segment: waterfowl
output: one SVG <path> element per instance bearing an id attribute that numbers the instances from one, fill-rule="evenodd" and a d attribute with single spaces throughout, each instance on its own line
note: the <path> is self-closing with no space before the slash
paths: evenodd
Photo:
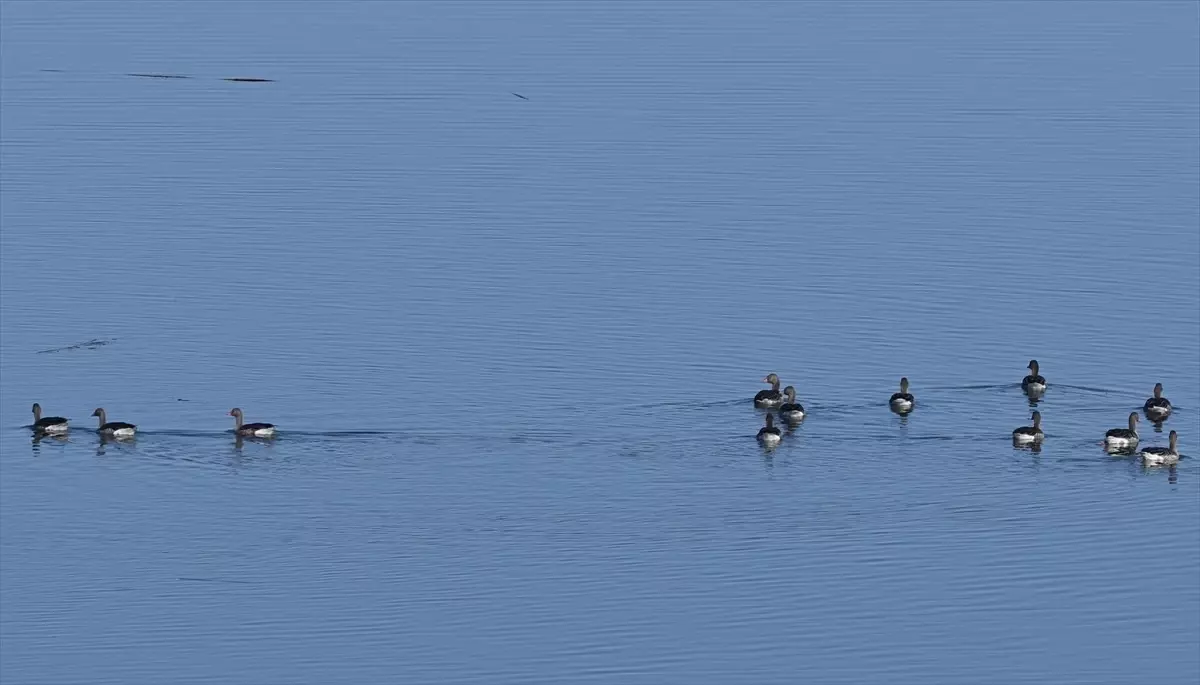
<path id="1" fill-rule="evenodd" d="M 1140 437 L 1136 431 L 1136 425 L 1140 417 L 1135 411 L 1129 415 L 1128 428 L 1118 428 L 1107 431 L 1105 437 L 1105 443 L 1107 447 L 1114 448 L 1131 448 L 1137 445 Z"/>
<path id="2" fill-rule="evenodd" d="M 1169 448 L 1155 447 L 1148 447 L 1143 449 L 1140 453 L 1143 462 L 1148 465 L 1168 465 L 1178 463 L 1180 456 L 1177 449 L 1177 432 L 1173 430 L 1169 433 Z"/>
<path id="3" fill-rule="evenodd" d="M 268 423 L 243 423 L 243 411 L 239 408 L 234 408 L 230 410 L 229 415 L 235 417 L 235 431 L 238 435 L 268 438 L 269 437 L 274 437 L 276 430 L 274 424 Z"/>
<path id="4" fill-rule="evenodd" d="M 1033 394 L 1039 394 L 1045 391 L 1046 387 L 1046 379 L 1039 374 L 1039 363 L 1035 360 L 1030 360 L 1027 367 L 1031 372 L 1022 381 L 1022 388 L 1026 393 Z"/>
<path id="5" fill-rule="evenodd" d="M 775 373 L 770 373 L 762 381 L 771 385 L 771 389 L 758 392 L 754 398 L 754 403 L 756 407 L 765 408 L 778 406 L 783 402 L 783 397 L 780 391 L 780 381 L 778 377 Z"/>
<path id="6" fill-rule="evenodd" d="M 118 438 L 124 438 L 133 437 L 136 431 L 136 425 L 123 422 L 108 422 L 105 409 L 97 407 L 91 416 L 98 417 L 99 424 L 96 432 Z"/>
<path id="7" fill-rule="evenodd" d="M 797 423 L 803 420 L 805 416 L 805 410 L 803 406 L 796 402 L 796 392 L 793 386 L 787 386 L 783 391 L 786 401 L 779 408 L 780 419 L 790 423 Z"/>
<path id="8" fill-rule="evenodd" d="M 758 433 L 756 437 L 759 442 L 766 446 L 774 446 L 779 444 L 782 438 L 780 429 L 774 426 L 773 417 L 771 414 L 765 414 L 765 425 Z"/>
<path id="9" fill-rule="evenodd" d="M 1018 428 L 1013 431 L 1012 436 L 1014 442 L 1023 444 L 1034 443 L 1040 443 L 1044 438 L 1044 434 L 1041 428 L 1041 417 L 1040 412 L 1034 411 L 1031 416 L 1032 422 L 1032 426 L 1027 426 Z"/>
<path id="10" fill-rule="evenodd" d="M 59 434 L 67 432 L 69 428 L 68 423 L 68 419 L 61 417 L 54 416 L 50 417 L 42 417 L 42 409 L 39 403 L 33 403 L 32 408 L 34 419 L 31 427 L 35 432 L 51 434 Z"/>
<path id="11" fill-rule="evenodd" d="M 1163 390 L 1162 383 L 1156 383 L 1153 393 L 1153 397 L 1147 399 L 1144 404 L 1143 410 L 1147 416 L 1151 421 L 1160 422 L 1166 419 L 1172 411 L 1172 406 L 1169 400 L 1162 396 Z"/>
<path id="12" fill-rule="evenodd" d="M 889 405 L 892 411 L 901 414 L 907 414 L 913 410 L 915 402 L 914 396 L 908 392 L 909 384 L 909 380 L 905 377 L 900 380 L 900 391 L 892 394 L 889 401 Z"/>

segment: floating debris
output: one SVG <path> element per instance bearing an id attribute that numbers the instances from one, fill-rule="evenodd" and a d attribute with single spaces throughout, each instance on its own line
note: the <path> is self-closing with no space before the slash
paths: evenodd
<path id="1" fill-rule="evenodd" d="M 523 100 L 529 100 L 529 98 L 520 94 L 515 92 L 511 92 L 511 94 Z"/>
<path id="2" fill-rule="evenodd" d="M 68 346 L 43 350 L 36 352 L 37 354 L 54 353 L 65 351 L 70 351 L 84 349 L 96 349 L 103 346 L 111 344 L 116 341 L 116 338 L 103 339 L 98 338 Z"/>
<path id="3" fill-rule="evenodd" d="M 229 82 L 258 83 L 274 82 L 273 79 L 249 77 L 231 77 L 227 78 L 223 78 L 222 80 Z"/>

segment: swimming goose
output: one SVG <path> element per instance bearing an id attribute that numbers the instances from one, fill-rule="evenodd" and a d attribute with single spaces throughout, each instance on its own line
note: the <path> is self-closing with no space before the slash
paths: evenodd
<path id="1" fill-rule="evenodd" d="M 900 391 L 892 394 L 889 401 L 889 405 L 892 410 L 899 414 L 905 414 L 909 413 L 913 410 L 915 402 L 913 395 L 908 392 L 909 384 L 909 380 L 905 377 L 900 380 Z"/>
<path id="2" fill-rule="evenodd" d="M 123 422 L 108 422 L 106 416 L 106 411 L 102 408 L 96 408 L 92 415 L 98 418 L 99 424 L 96 432 L 118 438 L 125 438 L 134 437 L 136 430 L 136 425 Z"/>
<path id="3" fill-rule="evenodd" d="M 1170 414 L 1172 410 L 1172 406 L 1169 400 L 1162 396 L 1163 390 L 1162 383 L 1157 383 L 1154 387 L 1153 397 L 1147 399 L 1144 404 L 1143 409 L 1149 420 L 1156 422 L 1160 422 L 1166 419 Z"/>
<path id="4" fill-rule="evenodd" d="M 1123 448 L 1127 449 L 1136 446 L 1139 441 L 1139 436 L 1136 430 L 1136 425 L 1139 419 L 1138 413 L 1134 412 L 1129 415 L 1128 428 L 1122 428 L 1112 429 L 1106 432 L 1105 443 L 1107 447 L 1117 449 Z"/>
<path id="5" fill-rule="evenodd" d="M 239 408 L 234 408 L 230 410 L 229 415 L 235 417 L 235 431 L 238 435 L 268 438 L 274 437 L 276 430 L 275 425 L 268 423 L 243 423 L 243 411 Z"/>
<path id="6" fill-rule="evenodd" d="M 68 419 L 61 417 L 54 416 L 50 417 L 42 417 L 42 409 L 39 403 L 33 403 L 32 408 L 34 419 L 31 427 L 35 432 L 51 434 L 59 434 L 67 432 L 69 428 L 68 423 Z"/>
<path id="7" fill-rule="evenodd" d="M 780 419 L 792 424 L 797 423 L 803 420 L 805 416 L 805 410 L 803 406 L 796 402 L 796 392 L 793 386 L 787 386 L 783 391 L 786 401 L 779 408 Z"/>
<path id="8" fill-rule="evenodd" d="M 1155 447 L 1148 447 L 1143 449 L 1140 453 L 1143 462 L 1148 465 L 1168 465 L 1178 463 L 1180 456 L 1177 449 L 1177 432 L 1173 429 L 1169 434 L 1169 448 Z"/>
<path id="9" fill-rule="evenodd" d="M 782 437 L 781 432 L 778 428 L 774 427 L 772 414 L 765 414 L 765 427 L 760 430 L 756 437 L 759 442 L 766 446 L 774 446 L 779 444 Z"/>
<path id="10" fill-rule="evenodd" d="M 1013 431 L 1012 436 L 1014 442 L 1023 444 L 1036 443 L 1040 443 L 1044 438 L 1044 434 L 1041 428 L 1041 417 L 1040 412 L 1034 411 L 1031 416 L 1032 422 L 1032 426 L 1021 427 Z"/>
<path id="11" fill-rule="evenodd" d="M 754 403 L 756 407 L 767 408 L 779 406 L 783 402 L 783 397 L 780 391 L 780 381 L 778 377 L 775 373 L 770 373 L 762 381 L 771 385 L 771 389 L 758 392 L 754 398 Z"/>
<path id="12" fill-rule="evenodd" d="M 1046 388 L 1046 379 L 1039 374 L 1039 363 L 1035 360 L 1031 360 L 1028 365 L 1030 372 L 1022 381 L 1022 389 L 1029 394 L 1040 394 L 1044 392 Z"/>

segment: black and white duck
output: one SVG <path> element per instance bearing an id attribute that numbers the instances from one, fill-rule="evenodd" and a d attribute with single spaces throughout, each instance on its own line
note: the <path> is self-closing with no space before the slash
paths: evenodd
<path id="1" fill-rule="evenodd" d="M 129 438 L 134 437 L 137 427 L 133 424 L 122 422 L 108 422 L 105 409 L 97 407 L 91 416 L 98 417 L 99 424 L 97 430 L 98 433 L 115 438 Z"/>
<path id="2" fill-rule="evenodd" d="M 1169 400 L 1163 396 L 1163 387 L 1162 383 L 1157 383 L 1154 387 L 1153 396 L 1145 401 L 1143 408 L 1147 418 L 1153 422 L 1159 423 L 1165 420 L 1169 416 L 1172 411 L 1172 406 Z"/>
<path id="3" fill-rule="evenodd" d="M 915 399 L 913 395 L 908 392 L 909 388 L 909 380 L 905 377 L 900 379 L 900 386 L 899 391 L 891 395 L 889 402 L 889 406 L 893 412 L 900 414 L 906 414 L 911 412 L 915 406 Z"/>
<path id="4" fill-rule="evenodd" d="M 1137 445 L 1139 441 L 1139 436 L 1137 432 L 1136 427 L 1140 417 L 1137 412 L 1133 412 L 1129 415 L 1128 422 L 1128 428 L 1116 428 L 1107 431 L 1105 437 L 1105 444 L 1107 448 L 1117 450 L 1131 449 Z"/>
<path id="5" fill-rule="evenodd" d="M 1179 461 L 1180 457 L 1178 450 L 1178 436 L 1176 431 L 1172 430 L 1169 434 L 1169 447 L 1165 448 L 1161 447 L 1148 447 L 1143 449 L 1140 453 L 1143 462 L 1148 465 L 1170 465 L 1175 464 Z"/>
<path id="6" fill-rule="evenodd" d="M 270 423 L 243 423 L 244 419 L 243 413 L 240 408 L 234 408 L 230 410 L 229 415 L 235 417 L 235 431 L 238 435 L 254 437 L 267 438 L 274 437 L 276 433 L 276 427 Z"/>
<path id="7" fill-rule="evenodd" d="M 1018 428 L 1013 431 L 1012 436 L 1014 443 L 1021 444 L 1040 444 L 1044 438 L 1044 434 L 1041 428 L 1041 417 L 1040 412 L 1034 411 L 1031 417 L 1032 425 Z"/>
<path id="8" fill-rule="evenodd" d="M 774 426 L 773 418 L 772 414 L 765 414 L 765 426 L 758 432 L 756 437 L 759 442 L 768 447 L 778 445 L 782 439 L 782 435 L 780 429 Z"/>
<path id="9" fill-rule="evenodd" d="M 33 403 L 32 408 L 34 420 L 30 427 L 37 433 L 52 434 L 61 434 L 65 433 L 69 430 L 68 419 L 56 416 L 42 417 L 42 409 L 39 403 Z"/>
<path id="10" fill-rule="evenodd" d="M 785 399 L 784 403 L 780 405 L 779 410 L 780 418 L 790 424 L 800 423 L 805 417 L 806 413 L 804 407 L 796 401 L 796 392 L 793 386 L 787 386 L 783 392 Z"/>
<path id="11" fill-rule="evenodd" d="M 1022 388 L 1027 394 L 1034 395 L 1039 395 L 1045 392 L 1047 384 L 1046 380 L 1039 372 L 1039 364 L 1037 360 L 1030 360 L 1027 367 L 1030 372 L 1022 381 Z"/>
<path id="12" fill-rule="evenodd" d="M 783 401 L 783 396 L 780 390 L 780 378 L 774 373 L 769 373 L 763 380 L 763 382 L 770 384 L 771 388 L 757 393 L 754 398 L 754 403 L 756 407 L 763 408 L 773 408 L 779 406 Z"/>

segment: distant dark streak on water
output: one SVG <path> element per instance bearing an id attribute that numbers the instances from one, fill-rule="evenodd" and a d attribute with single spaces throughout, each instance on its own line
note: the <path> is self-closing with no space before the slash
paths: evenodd
<path id="1" fill-rule="evenodd" d="M 189 79 L 193 77 L 185 75 L 169 74 L 142 73 L 128 73 L 127 76 L 142 78 L 165 79 Z"/>
<path id="2" fill-rule="evenodd" d="M 255 585 L 255 583 L 248 581 L 213 578 L 189 577 L 179 577 L 175 579 L 181 581 L 226 584 Z"/>
<path id="3" fill-rule="evenodd" d="M 1055 384 L 1050 388 L 1064 388 L 1102 394 L 1118 394 L 1119 391 L 1111 389 L 1099 388 L 1087 386 L 1082 386 L 1066 384 Z"/>
<path id="4" fill-rule="evenodd" d="M 722 400 L 703 402 L 699 402 L 692 400 L 678 400 L 667 402 L 660 402 L 625 406 L 624 411 L 635 411 L 668 408 L 676 407 L 683 408 L 713 408 L 725 406 L 733 406 L 741 404 L 745 402 L 748 406 L 752 403 L 752 399 L 745 400 L 739 399 L 734 399 L 730 400 Z"/>
<path id="5" fill-rule="evenodd" d="M 1006 384 L 968 385 L 955 386 L 943 385 L 925 386 L 929 390 L 990 390 L 994 391 L 1017 390 L 1021 388 L 1020 383 L 1008 383 Z M 1096 387 L 1075 385 L 1055 382 L 1049 385 L 1046 394 L 1048 395 L 1057 389 L 1067 389 L 1106 394 L 1115 394 L 1121 392 L 1116 390 Z"/>
<path id="6" fill-rule="evenodd" d="M 958 386 L 944 386 L 938 385 L 924 386 L 924 389 L 933 390 L 1005 390 L 1009 389 L 1020 388 L 1020 383 L 1011 383 L 1007 384 L 968 385 Z"/>
<path id="7" fill-rule="evenodd" d="M 94 349 L 111 344 L 117 340 L 116 338 L 100 339 L 102 338 L 95 338 L 84 342 L 62 347 L 46 349 L 35 352 L 35 354 L 44 354 L 81 349 Z"/>
<path id="8" fill-rule="evenodd" d="M 192 76 L 179 74 L 155 73 L 125 73 L 124 76 L 149 79 L 172 80 L 187 80 L 197 78 Z M 273 79 L 258 77 L 223 77 L 218 80 L 239 83 L 269 83 L 276 81 Z M 39 72 L 50 73 L 68 73 L 67 70 L 57 69 L 40 69 Z M 523 99 L 529 99 L 519 95 Z"/>
<path id="9" fill-rule="evenodd" d="M 742 406 L 760 413 L 770 413 L 778 411 L 778 407 L 768 408 L 754 406 L 752 397 L 747 398 L 701 402 L 695 401 L 675 401 L 626 406 L 619 410 L 627 413 L 660 409 L 676 408 L 697 411 L 723 407 Z M 796 401 L 810 411 L 831 413 L 855 410 L 871 410 L 881 408 L 886 409 L 890 393 L 873 402 L 827 404 L 817 400 L 805 399 L 798 396 Z"/>

